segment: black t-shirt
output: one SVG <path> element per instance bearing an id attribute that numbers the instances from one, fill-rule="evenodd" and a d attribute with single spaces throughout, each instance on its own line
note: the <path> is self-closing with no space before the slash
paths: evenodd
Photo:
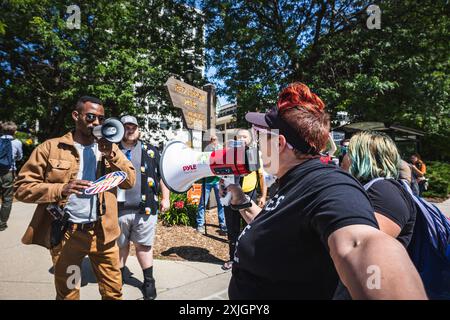
<path id="1" fill-rule="evenodd" d="M 280 186 L 278 192 L 266 205 L 257 217 L 244 229 L 239 238 L 234 259 L 232 277 L 229 288 L 229 298 L 234 299 L 331 299 L 336 288 L 338 277 L 328 250 L 327 240 L 329 235 L 342 227 L 360 224 L 378 227 L 371 204 L 361 184 L 347 173 L 333 165 L 322 164 L 319 159 L 313 159 L 296 166 L 279 179 Z"/>
<path id="2" fill-rule="evenodd" d="M 386 179 L 384 180 L 379 180 L 374 182 L 367 191 L 370 200 L 374 208 L 374 211 L 385 216 L 396 223 L 401 228 L 401 232 L 397 238 L 406 248 L 409 244 L 412 237 L 416 216 L 416 211 L 414 201 L 410 196 L 407 191 L 403 188 L 399 182 L 392 179 Z M 350 300 L 352 299 L 346 287 L 340 282 L 333 299 L 340 300 Z"/>
<path id="3" fill-rule="evenodd" d="M 367 192 L 374 208 L 374 211 L 385 216 L 396 223 L 402 230 L 397 238 L 406 248 L 408 246 L 412 236 L 416 217 L 416 210 L 413 200 L 404 188 L 397 181 L 390 179 L 376 181 L 367 191 Z"/>

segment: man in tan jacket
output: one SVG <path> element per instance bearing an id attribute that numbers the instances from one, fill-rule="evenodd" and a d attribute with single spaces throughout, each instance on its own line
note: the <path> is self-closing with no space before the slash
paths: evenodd
<path id="1" fill-rule="evenodd" d="M 56 294 L 56 299 L 79 299 L 80 271 L 83 258 L 88 255 L 99 285 L 99 290 L 103 299 L 122 299 L 122 283 L 119 260 L 119 251 L 116 241 L 120 233 L 117 210 L 116 187 L 97 195 L 85 195 L 83 190 L 90 186 L 92 181 L 106 173 L 116 171 L 126 171 L 127 177 L 119 186 L 123 189 L 131 188 L 134 184 L 136 175 L 134 167 L 117 147 L 104 139 L 96 141 L 92 134 L 92 128 L 102 123 L 104 119 L 104 109 L 101 101 L 97 98 L 85 96 L 80 98 L 71 116 L 75 122 L 75 131 L 58 138 L 47 140 L 36 148 L 22 168 L 15 183 L 16 198 L 20 201 L 39 204 L 22 239 L 23 244 L 37 244 L 50 249 L 54 267 Z M 55 204 L 64 211 L 67 219 L 66 230 L 59 245 L 51 240 L 51 230 L 56 221 L 47 210 L 48 204 Z"/>

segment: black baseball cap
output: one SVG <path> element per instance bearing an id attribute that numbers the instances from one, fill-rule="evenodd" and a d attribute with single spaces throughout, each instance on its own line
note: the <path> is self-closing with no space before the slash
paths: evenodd
<path id="1" fill-rule="evenodd" d="M 279 113 L 278 107 L 274 107 L 266 113 L 250 112 L 245 115 L 246 121 L 254 125 L 271 129 L 278 129 L 280 134 L 284 136 L 289 143 L 297 150 L 305 154 L 317 154 L 316 148 L 309 145 L 301 135 L 286 122 L 282 119 Z"/>

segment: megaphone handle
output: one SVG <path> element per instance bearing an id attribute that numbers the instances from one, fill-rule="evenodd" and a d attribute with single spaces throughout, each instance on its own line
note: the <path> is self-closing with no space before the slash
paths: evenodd
<path id="1" fill-rule="evenodd" d="M 205 235 L 207 235 L 207 231 L 206 216 L 206 194 L 205 196 L 206 190 L 206 179 L 203 179 L 202 184 L 202 201 L 204 208 L 204 223 Z"/>
<path id="2" fill-rule="evenodd" d="M 231 201 L 231 193 L 225 193 L 227 194 L 223 197 L 221 197 L 219 201 L 221 202 L 222 206 L 229 206 Z"/>
<path id="3" fill-rule="evenodd" d="M 221 199 L 219 200 L 223 206 L 229 206 L 231 201 L 231 193 L 227 192 L 226 189 L 230 184 L 232 184 L 231 178 L 228 176 L 224 176 L 221 180 L 220 184 L 220 188 L 223 188 L 224 190 L 224 196 L 219 198 Z"/>

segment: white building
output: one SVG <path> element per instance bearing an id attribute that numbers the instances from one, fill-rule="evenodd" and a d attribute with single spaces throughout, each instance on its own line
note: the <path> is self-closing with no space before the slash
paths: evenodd
<path id="1" fill-rule="evenodd" d="M 216 125 L 217 130 L 224 131 L 226 130 L 235 128 L 236 126 L 237 104 L 235 103 L 228 103 L 226 104 L 221 106 L 217 108 L 217 113 L 216 111 L 217 116 Z"/>
<path id="2" fill-rule="evenodd" d="M 142 139 L 143 139 L 156 146 L 163 146 L 167 142 L 175 139 L 187 142 L 189 139 L 189 134 L 184 125 L 181 116 L 181 110 L 179 110 L 180 116 L 163 115 L 158 112 L 150 112 L 148 105 L 153 105 L 157 102 L 147 101 L 146 105 L 145 124 L 143 129 L 142 127 Z M 193 72 L 200 73 L 201 77 L 205 78 L 205 66 L 203 62 L 201 65 L 195 65 L 193 57 L 191 63 Z M 204 44 L 205 42 L 205 28 L 201 28 L 203 33 L 201 35 L 195 27 L 187 31 L 193 38 L 201 36 Z M 189 49 L 184 49 L 181 55 L 185 57 L 189 60 L 195 53 L 194 47 Z M 203 15 L 202 11 L 194 7 L 195 12 L 199 15 Z M 202 59 L 204 63 L 205 51 L 204 46 L 202 49 Z M 163 15 L 165 9 L 162 9 L 160 15 Z M 180 80 L 187 81 L 180 75 Z M 158 111 L 160 106 L 155 106 Z M 162 29 L 161 32 L 165 32 Z"/>

